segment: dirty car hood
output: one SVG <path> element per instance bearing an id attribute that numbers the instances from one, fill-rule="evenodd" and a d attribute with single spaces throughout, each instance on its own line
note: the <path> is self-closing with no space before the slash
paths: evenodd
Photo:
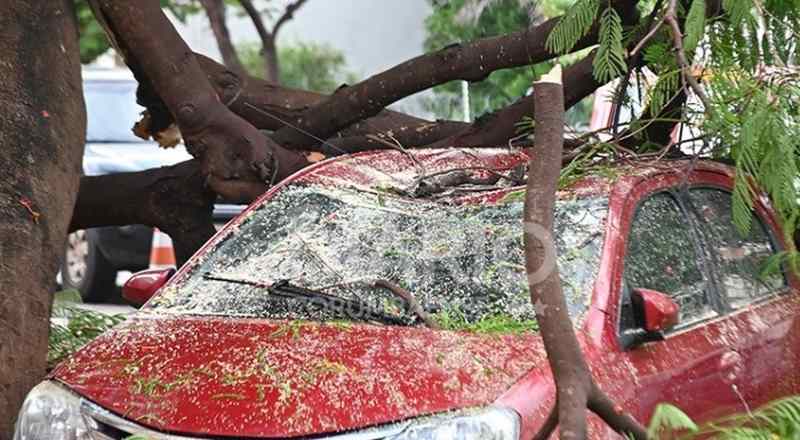
<path id="1" fill-rule="evenodd" d="M 288 437 L 352 430 L 449 410 L 490 404 L 534 366 L 544 365 L 544 352 L 538 335 L 474 335 L 417 328 L 291 321 L 268 321 L 251 319 L 141 316 L 133 318 L 98 338 L 55 370 L 52 376 L 88 399 L 146 427 L 170 433 L 254 437 Z"/>

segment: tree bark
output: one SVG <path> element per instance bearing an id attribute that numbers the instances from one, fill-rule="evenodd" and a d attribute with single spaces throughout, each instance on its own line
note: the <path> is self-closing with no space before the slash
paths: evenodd
<path id="1" fill-rule="evenodd" d="M 200 54 L 194 55 L 219 97 L 232 111 L 260 129 L 274 131 L 285 127 L 309 108 L 328 96 L 319 93 L 287 88 L 247 75 L 241 76 L 211 59 Z M 334 134 L 328 141 L 328 145 L 316 146 L 317 150 L 332 155 L 362 151 L 373 147 L 386 148 L 381 144 L 375 142 L 366 136 L 393 137 L 404 146 L 412 147 L 427 145 L 469 127 L 467 123 L 451 121 L 432 121 L 389 110 L 383 110 L 373 117 L 358 122 Z M 152 121 L 152 129 L 157 132 L 170 126 L 175 121 L 159 96 L 144 83 L 139 86 L 139 103 L 149 110 Z"/>
<path id="2" fill-rule="evenodd" d="M 389 105 L 407 96 L 453 80 L 480 81 L 496 70 L 539 63 L 557 56 L 545 48 L 546 40 L 561 17 L 557 17 L 533 28 L 505 35 L 480 39 L 468 43 L 451 45 L 441 50 L 414 58 L 352 86 L 340 88 L 332 95 L 290 122 L 301 130 L 288 127 L 279 130 L 272 136 L 276 142 L 288 148 L 306 148 L 317 143 L 318 138 L 327 139 L 340 130 L 356 122 L 373 116 Z M 638 21 L 637 0 L 615 0 L 614 4 L 620 12 L 626 25 Z M 596 43 L 596 25 L 590 32 L 576 43 L 573 52 Z"/>
<path id="3" fill-rule="evenodd" d="M 176 165 L 137 172 L 95 176 L 85 176 L 81 178 L 76 205 L 69 227 L 70 231 L 95 227 L 141 224 L 158 228 L 168 234 L 173 239 L 178 267 L 182 264 L 202 246 L 214 233 L 212 213 L 215 199 L 214 193 L 207 189 L 198 160 L 191 160 Z"/>
<path id="4" fill-rule="evenodd" d="M 276 21 L 271 31 L 268 30 L 265 25 L 260 13 L 254 5 L 251 0 L 239 0 L 241 5 L 253 23 L 262 43 L 262 48 L 261 52 L 264 60 L 265 79 L 269 82 L 275 84 L 280 84 L 280 62 L 278 54 L 277 43 L 278 34 L 283 26 L 293 18 L 295 12 L 303 6 L 307 0 L 297 0 L 287 5 L 283 13 Z"/>
<path id="5" fill-rule="evenodd" d="M 248 202 L 263 193 L 270 184 L 284 178 L 308 163 L 301 154 L 286 150 L 273 142 L 245 120 L 231 112 L 221 101 L 192 53 L 163 13 L 158 0 L 149 0 L 133 3 L 110 0 L 90 0 L 100 21 L 105 23 L 112 39 L 123 53 L 126 60 L 153 89 L 177 122 L 189 152 L 201 160 L 201 169 L 213 191 L 231 200 L 245 188 Z"/>
<path id="6" fill-rule="evenodd" d="M 436 148 L 490 146 L 506 146 L 509 140 L 518 134 L 516 124 L 522 120 L 524 116 L 530 115 L 531 110 L 536 108 L 536 97 L 532 95 L 520 99 L 515 103 L 478 119 L 471 125 L 460 132 L 437 141 L 429 146 Z M 592 93 L 602 85 L 595 80 L 593 73 L 593 61 L 596 50 L 583 59 L 565 70 L 564 77 L 565 108 L 570 108 Z"/>
<path id="7" fill-rule="evenodd" d="M 229 69 L 238 75 L 244 75 L 246 72 L 238 56 L 238 54 L 232 42 L 226 21 L 226 8 L 224 0 L 200 0 L 209 20 L 210 26 L 214 35 L 224 63 Z"/>
<path id="8" fill-rule="evenodd" d="M 552 236 L 555 204 L 563 150 L 564 96 L 560 65 L 534 85 L 533 99 L 535 103 L 534 116 L 536 134 L 533 149 L 531 150 L 524 210 L 524 237 L 526 268 L 531 299 L 535 307 L 537 319 L 556 386 L 556 408 L 537 438 L 546 438 L 558 422 L 560 439 L 585 439 L 587 434 L 586 408 L 593 410 L 618 432 L 640 439 L 647 438 L 644 429 L 632 418 L 615 410 L 612 403 L 595 384 L 575 334 L 562 289 L 556 257 L 556 250 Z"/>
<path id="9" fill-rule="evenodd" d="M 0 2 L 0 53 L 4 55 L 0 67 L 0 162 L 0 283 L 4 287 L 0 296 L 0 439 L 10 439 L 17 414 L 27 392 L 44 377 L 47 357 L 49 322 L 55 277 L 60 265 L 57 249 L 64 249 L 68 222 L 74 203 L 80 173 L 86 122 L 82 93 L 76 18 L 72 0 L 55 0 L 45 5 L 41 2 Z"/>
<path id="10" fill-rule="evenodd" d="M 251 20 L 255 27 L 261 41 L 262 45 L 261 53 L 263 57 L 264 65 L 265 80 L 272 83 L 277 84 L 280 82 L 279 68 L 278 61 L 276 43 L 276 37 L 273 32 L 270 32 L 266 27 L 260 13 L 250 0 L 239 0 L 241 5 Z"/>

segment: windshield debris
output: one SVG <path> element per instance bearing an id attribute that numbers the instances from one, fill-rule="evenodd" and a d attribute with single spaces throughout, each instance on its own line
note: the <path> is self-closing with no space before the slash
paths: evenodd
<path id="1" fill-rule="evenodd" d="M 535 330 L 535 315 L 527 288 L 522 237 L 522 197 L 507 197 L 498 203 L 468 202 L 457 205 L 401 197 L 393 194 L 308 184 L 288 186 L 217 242 L 201 262 L 177 283 L 175 290 L 154 299 L 148 307 L 175 313 L 328 321 L 342 320 L 343 316 L 330 310 L 309 308 L 291 298 L 273 297 L 257 286 L 215 282 L 203 278 L 208 271 L 222 277 L 250 280 L 288 280 L 292 285 L 368 304 L 370 308 L 390 315 L 399 313 L 409 322 L 420 316 L 408 301 L 385 287 L 376 286 L 375 280 L 384 280 L 412 293 L 424 313 L 441 328 L 477 331 L 491 328 L 512 331 L 520 326 Z M 600 196 L 558 201 L 556 208 L 555 228 L 560 270 L 571 315 L 577 324 L 587 310 L 599 264 L 608 201 Z"/>

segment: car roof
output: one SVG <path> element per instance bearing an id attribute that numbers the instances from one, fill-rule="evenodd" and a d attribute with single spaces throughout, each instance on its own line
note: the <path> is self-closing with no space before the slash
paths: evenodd
<path id="1" fill-rule="evenodd" d="M 302 183 L 315 183 L 334 186 L 344 184 L 372 189 L 400 188 L 405 189 L 413 187 L 421 175 L 436 175 L 460 169 L 473 170 L 477 173 L 491 174 L 488 170 L 505 173 L 527 162 L 529 158 L 526 150 L 503 148 L 451 148 L 447 149 L 375 150 L 331 158 L 308 167 L 286 180 L 283 184 Z M 623 183 L 629 185 L 662 174 L 680 174 L 689 171 L 709 171 L 733 177 L 733 167 L 714 161 L 685 159 L 663 160 L 632 160 L 589 167 L 584 174 L 559 191 L 574 195 L 584 193 L 600 193 L 610 191 L 612 186 Z"/>

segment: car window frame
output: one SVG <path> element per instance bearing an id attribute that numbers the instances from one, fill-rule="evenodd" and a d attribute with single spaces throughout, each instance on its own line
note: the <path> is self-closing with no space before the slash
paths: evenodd
<path id="1" fill-rule="evenodd" d="M 705 243 L 710 255 L 710 262 L 716 279 L 720 281 L 723 271 L 722 266 L 718 260 L 718 256 L 711 246 L 710 232 L 707 225 L 702 220 L 698 210 L 691 198 L 691 191 L 698 189 L 708 189 L 720 191 L 733 198 L 733 193 L 731 189 L 723 186 L 707 183 L 705 184 L 697 184 L 689 186 L 685 195 L 685 203 L 691 211 L 691 215 L 697 224 L 698 229 L 702 231 Z M 781 288 L 760 297 L 748 301 L 746 306 L 735 308 L 729 303 L 727 292 L 717 283 L 721 301 L 723 301 L 725 308 L 724 313 L 720 313 L 720 317 L 731 315 L 750 307 L 770 301 L 782 295 L 790 294 L 793 290 L 785 266 L 782 266 L 781 273 L 783 284 Z M 752 211 L 754 216 L 766 231 L 773 253 L 784 251 L 785 247 L 776 232 L 771 222 L 765 219 L 761 210 L 754 206 Z"/>
<path id="2" fill-rule="evenodd" d="M 708 261 L 708 257 L 703 248 L 707 242 L 696 220 L 691 213 L 684 197 L 688 197 L 688 191 L 693 185 L 679 184 L 659 188 L 642 195 L 636 202 L 633 207 L 629 225 L 625 233 L 626 245 L 621 259 L 622 263 L 620 272 L 621 280 L 619 295 L 617 299 L 617 308 L 616 337 L 620 346 L 624 346 L 623 341 L 625 337 L 622 327 L 622 322 L 624 309 L 623 302 L 626 297 L 630 297 L 631 289 L 625 277 L 626 264 L 629 253 L 630 234 L 634 227 L 636 219 L 644 204 L 652 198 L 660 194 L 668 194 L 677 205 L 680 212 L 689 225 L 698 265 L 698 269 L 703 277 L 707 279 L 709 287 L 708 295 L 710 304 L 715 313 L 705 318 L 696 320 L 686 325 L 679 323 L 674 327 L 664 332 L 665 337 L 697 328 L 708 322 L 719 318 L 725 315 L 721 310 L 722 306 L 721 302 L 725 301 L 716 278 L 715 266 Z"/>

